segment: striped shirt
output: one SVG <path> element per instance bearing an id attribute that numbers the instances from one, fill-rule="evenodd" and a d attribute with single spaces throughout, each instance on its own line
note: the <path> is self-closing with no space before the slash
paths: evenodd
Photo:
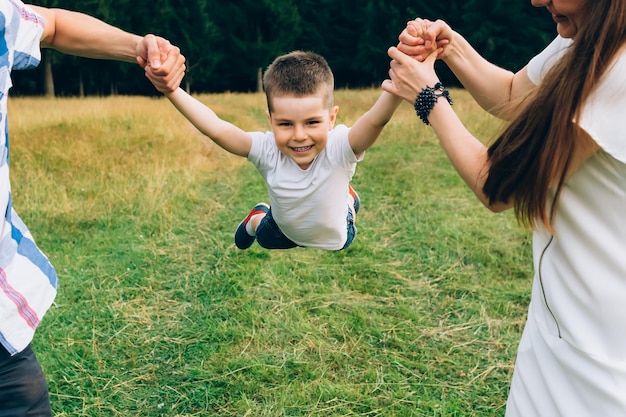
<path id="1" fill-rule="evenodd" d="M 0 0 L 0 26 L 2 30 L 0 41 L 0 132 L 5 133 L 0 135 L 0 212 L 4 214 L 0 222 L 0 344 L 12 354 L 18 353 L 28 346 L 41 319 L 52 303 L 56 295 L 57 283 L 56 273 L 45 255 L 40 251 L 27 228 L 12 207 L 9 171 L 9 142 L 7 114 L 8 94 L 11 85 L 11 71 L 36 67 L 41 60 L 40 43 L 43 27 L 43 19 L 19 0 Z"/>

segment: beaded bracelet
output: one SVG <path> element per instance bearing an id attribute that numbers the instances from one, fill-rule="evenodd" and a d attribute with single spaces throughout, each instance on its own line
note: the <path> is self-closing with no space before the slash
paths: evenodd
<path id="1" fill-rule="evenodd" d="M 437 82 L 434 87 L 426 86 L 419 94 L 414 104 L 414 108 L 417 114 L 424 124 L 429 125 L 428 117 L 431 111 L 434 107 L 439 97 L 445 97 L 451 106 L 453 103 L 448 90 L 444 88 L 441 82 Z M 438 94 L 437 91 L 441 91 Z"/>

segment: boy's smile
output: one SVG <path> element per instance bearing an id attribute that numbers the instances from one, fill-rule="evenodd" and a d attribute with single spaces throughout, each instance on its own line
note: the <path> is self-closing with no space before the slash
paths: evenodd
<path id="1" fill-rule="evenodd" d="M 317 156 L 326 146 L 329 131 L 333 128 L 338 110 L 337 105 L 329 108 L 324 96 L 320 94 L 301 97 L 289 96 L 279 96 L 271 98 L 272 110 L 268 116 L 278 149 L 293 160 L 301 169 L 306 170 Z"/>

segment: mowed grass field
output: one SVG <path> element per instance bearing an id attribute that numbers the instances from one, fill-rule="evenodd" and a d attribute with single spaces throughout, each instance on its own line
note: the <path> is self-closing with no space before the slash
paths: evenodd
<path id="1" fill-rule="evenodd" d="M 357 219 L 358 236 L 350 249 L 334 252 L 300 248 L 284 251 L 267 251 L 256 245 L 244 252 L 233 244 L 233 231 L 254 204 L 267 199 L 264 183 L 251 164 L 222 150 L 202 136 L 164 98 L 108 97 L 77 99 L 14 98 L 10 99 L 11 162 L 14 205 L 57 270 L 60 284 L 57 299 L 40 326 L 33 344 L 48 379 L 55 416 L 503 416 L 518 341 L 525 319 L 532 275 L 529 234 L 515 221 L 512 212 L 493 214 L 483 207 L 454 171 L 429 127 L 422 124 L 406 102 L 357 168 L 353 183 L 363 203 Z M 265 101 L 261 94 L 198 95 L 222 117 L 248 130 L 266 130 Z M 480 110 L 465 91 L 453 90 L 454 107 L 473 133 L 488 142 L 496 135 L 502 124 Z M 379 90 L 338 90 L 339 123 L 351 124 L 376 101 Z"/>

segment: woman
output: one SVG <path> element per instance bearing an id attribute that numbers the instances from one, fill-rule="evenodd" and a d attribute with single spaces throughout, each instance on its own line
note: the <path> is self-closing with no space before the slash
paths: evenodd
<path id="1" fill-rule="evenodd" d="M 514 74 L 485 61 L 463 38 L 442 21 L 431 22 L 420 19 L 410 22 L 400 36 L 400 44 L 388 50 L 391 58 L 390 79 L 383 82 L 383 89 L 400 96 L 414 105 L 421 118 L 432 126 L 454 167 L 482 202 L 494 212 L 513 207 L 519 221 L 533 228 L 534 283 L 527 321 L 519 346 L 507 407 L 507 416 L 626 416 L 626 132 L 622 120 L 626 115 L 626 2 L 619 0 L 532 0 L 533 6 L 545 6 L 557 25 L 558 37 L 523 69 Z M 483 109 L 511 123 L 488 149 L 467 131 L 455 114 L 434 70 L 435 58 L 443 59 Z"/>

